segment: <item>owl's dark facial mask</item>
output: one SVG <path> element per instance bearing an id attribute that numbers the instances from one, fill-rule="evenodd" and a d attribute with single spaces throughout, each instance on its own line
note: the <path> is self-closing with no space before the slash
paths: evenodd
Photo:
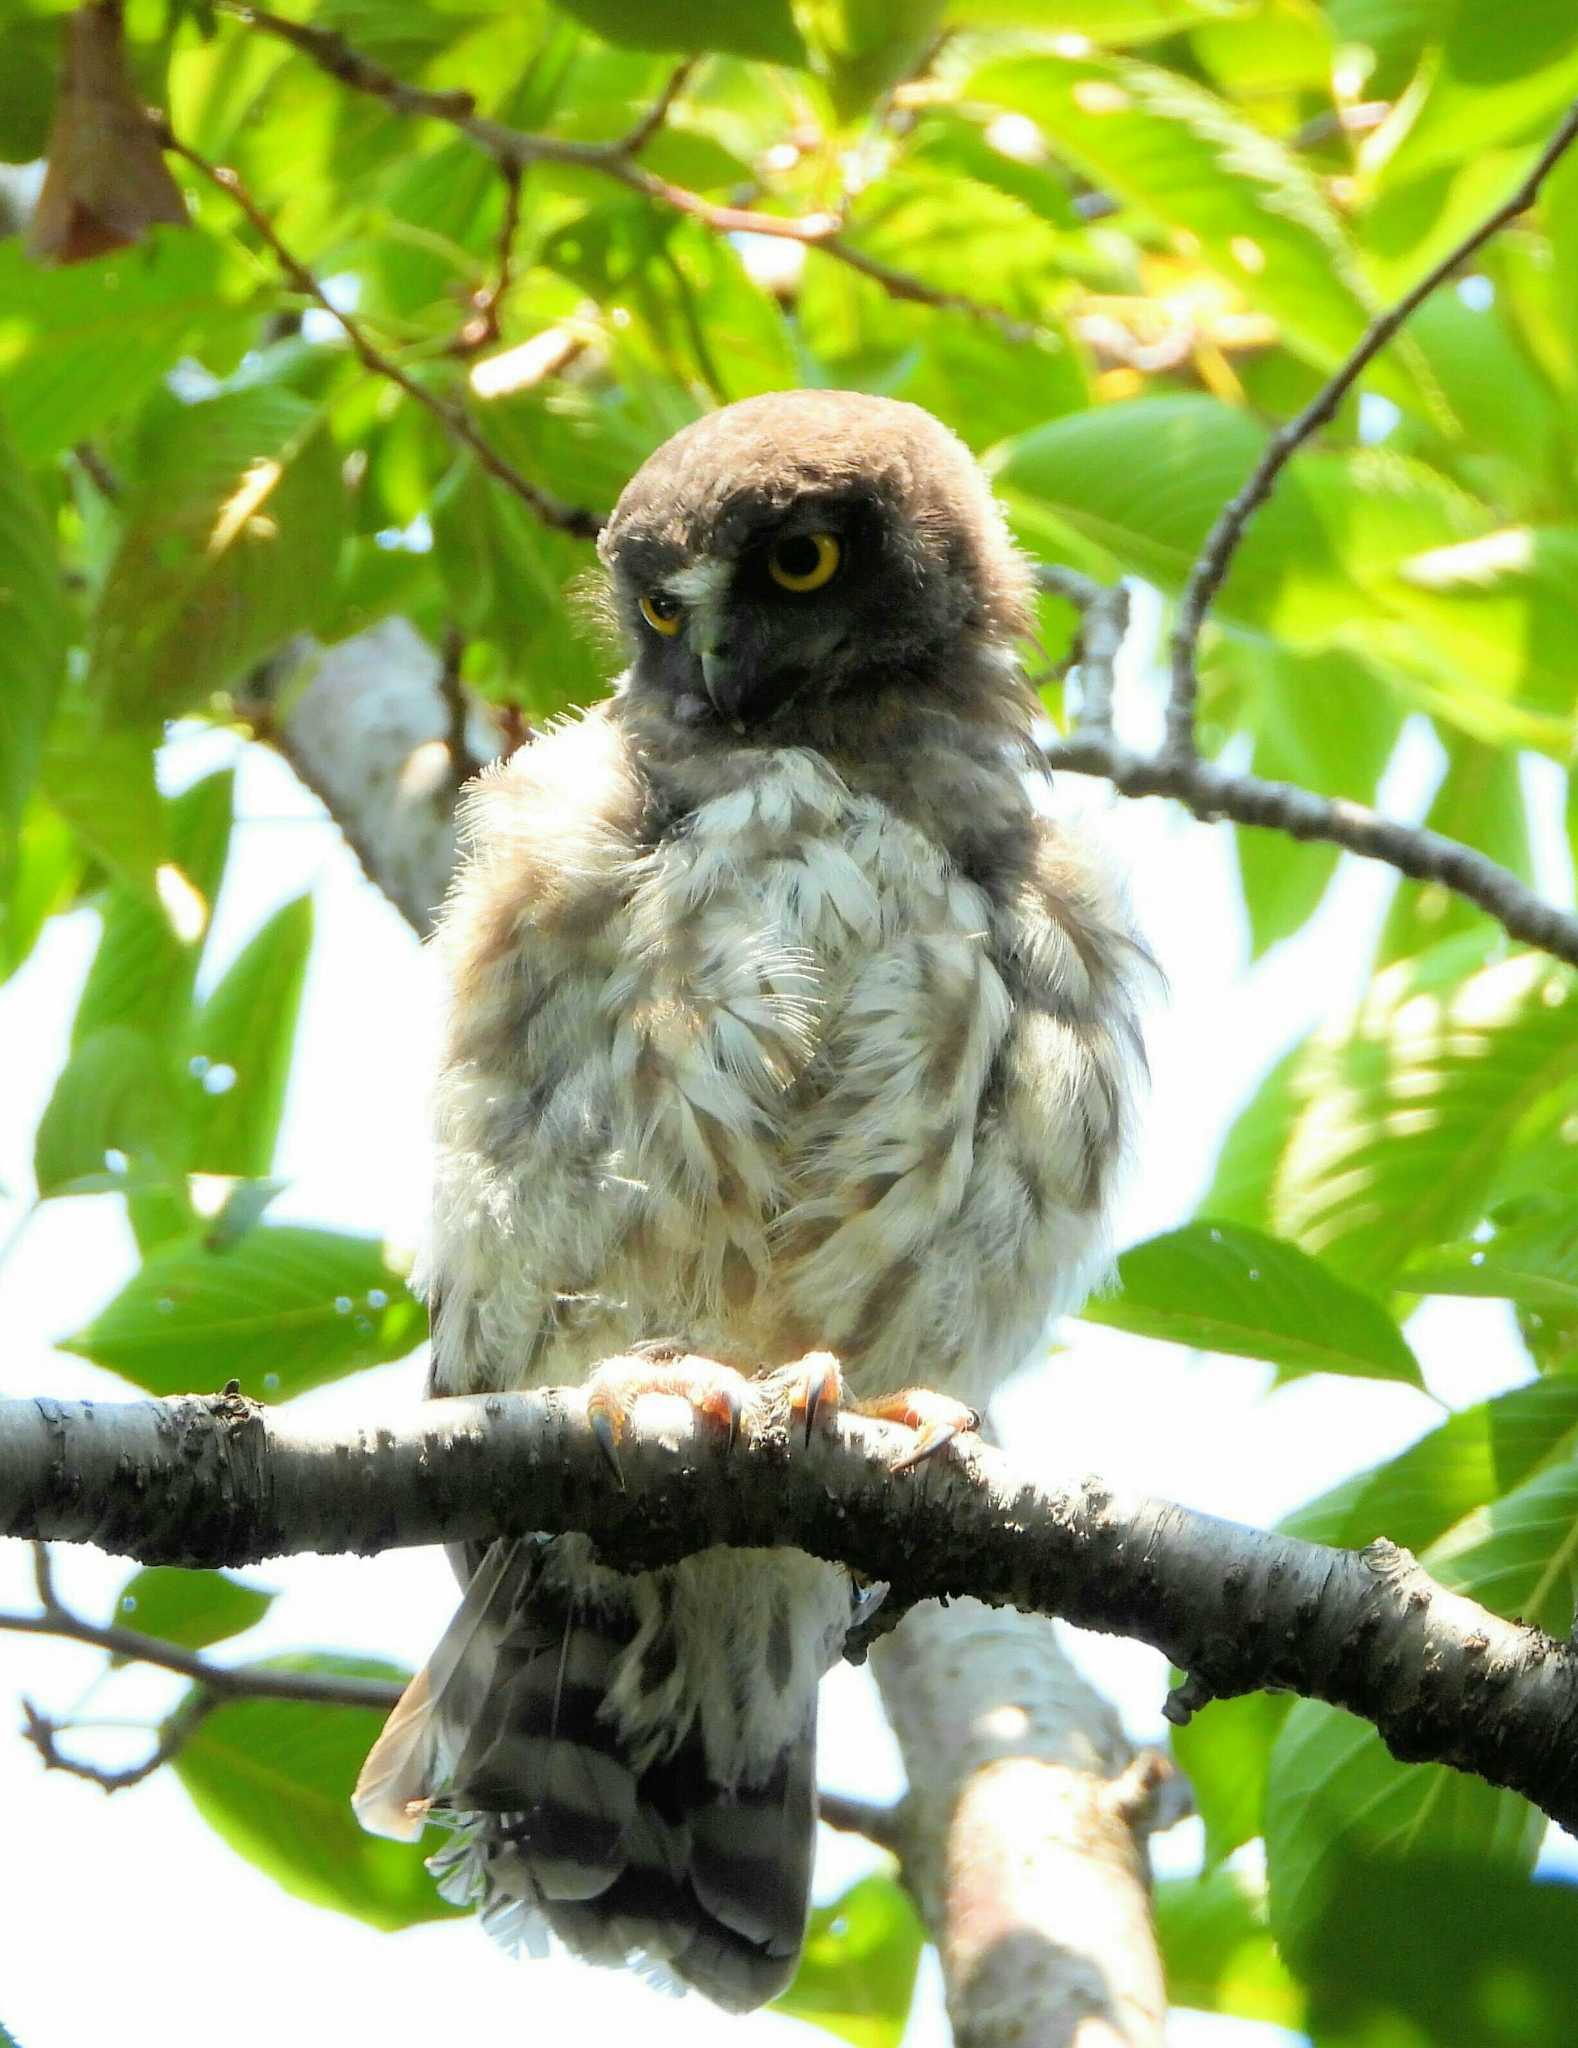
<path id="1" fill-rule="evenodd" d="M 869 651 L 882 643 L 884 529 L 870 506 L 811 501 L 727 538 L 728 546 L 698 565 L 681 565 L 651 590 L 641 592 L 644 629 L 638 659 L 643 676 L 672 691 L 682 716 L 696 723 L 710 715 L 739 734 L 762 728 L 814 680 L 819 695 L 837 691 L 869 664 Z M 868 662 L 856 663 L 856 650 L 867 650 Z"/>

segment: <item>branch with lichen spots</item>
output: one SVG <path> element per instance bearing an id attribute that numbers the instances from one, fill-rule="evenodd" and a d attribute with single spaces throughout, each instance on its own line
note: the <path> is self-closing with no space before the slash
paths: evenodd
<path id="1" fill-rule="evenodd" d="M 899 1428 L 842 1413 L 799 1442 L 770 1403 L 748 1405 L 732 1450 L 686 1404 L 642 1399 L 621 1447 L 621 1479 L 611 1473 L 578 1390 L 430 1401 L 397 1427 L 333 1434 L 233 1395 L 113 1404 L 36 1399 L 0 1402 L 0 1532 L 92 1544 L 145 1561 L 223 1567 L 301 1551 L 361 1551 L 543 1531 L 586 1531 L 612 1566 L 647 1570 L 713 1544 L 797 1546 L 889 1583 L 888 1618 L 927 1598 L 966 1595 L 1145 1641 L 1190 1674 L 1167 1708 L 1177 1722 L 1211 1699 L 1271 1686 L 1337 1704 L 1373 1723 L 1400 1759 L 1444 1761 L 1523 1794 L 1564 1826 L 1578 1823 L 1578 1651 L 1441 1588 L 1408 1555 L 1383 1540 L 1351 1553 L 1252 1530 L 1153 1499 L 1119 1496 L 1092 1479 L 1066 1486 L 1038 1485 L 1006 1455 L 974 1440 L 916 1467 L 899 1469 L 913 1438 Z"/>

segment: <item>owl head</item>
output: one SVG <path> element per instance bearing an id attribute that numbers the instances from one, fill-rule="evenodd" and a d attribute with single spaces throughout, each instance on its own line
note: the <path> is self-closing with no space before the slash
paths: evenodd
<path id="1" fill-rule="evenodd" d="M 967 448 L 932 416 L 911 404 L 851 392 L 799 391 L 764 395 L 723 408 L 682 429 L 649 458 L 622 494 L 598 544 L 632 660 L 625 687 L 663 701 L 683 724 L 766 738 L 818 712 L 849 713 L 879 693 L 958 689 L 965 674 L 980 674 L 982 653 L 1006 649 L 1024 626 L 1031 584 L 983 476 Z"/>

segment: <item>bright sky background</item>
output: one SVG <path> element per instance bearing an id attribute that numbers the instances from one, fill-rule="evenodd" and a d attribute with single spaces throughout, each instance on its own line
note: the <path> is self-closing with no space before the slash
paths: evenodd
<path id="1" fill-rule="evenodd" d="M 18 1694 L 63 1714 L 102 1663 L 100 1652 L 0 1633 L 0 1804 L 10 1835 L 0 1919 L 0 2016 L 24 2048 L 111 2042 L 154 2028 L 162 2048 L 275 2048 L 286 2038 L 434 2042 L 463 2027 L 463 2038 L 563 2040 L 569 2027 L 632 2028 L 659 2048 L 754 2040 L 810 2048 L 810 2033 L 771 2014 L 730 2021 L 697 1998 L 668 2003 L 628 1977 L 564 1962 L 510 1962 L 465 1921 L 387 1935 L 290 1899 L 209 1832 L 171 1772 L 110 1798 L 87 1782 L 43 1773 L 32 1750 L 12 1735 Z M 427 1176 L 424 1101 L 434 1039 L 432 964 L 277 757 L 220 734 L 186 734 L 165 750 L 170 789 L 226 759 L 238 762 L 238 825 L 209 955 L 221 968 L 275 905 L 310 888 L 318 929 L 278 1168 L 292 1183 L 271 1214 L 414 1239 L 422 1227 Z M 1225 828 L 1200 826 L 1160 802 L 1112 804 L 1093 791 L 1093 807 L 1130 866 L 1137 905 L 1172 986 L 1150 1029 L 1155 1103 L 1124 1233 L 1131 1240 L 1187 1218 L 1207 1178 L 1221 1131 L 1275 1054 L 1361 980 L 1386 877 L 1350 859 L 1315 926 L 1250 972 Z M 999 1406 L 1012 1449 L 1054 1475 L 1086 1472 L 1260 1525 L 1357 1467 L 1389 1455 L 1440 1418 L 1435 1402 L 1408 1388 L 1319 1377 L 1268 1394 L 1271 1369 L 1070 1325 L 1071 1350 L 1023 1378 Z M 0 1271 L 0 1392 L 117 1397 L 121 1382 L 51 1347 L 115 1292 L 136 1261 L 115 1197 L 50 1203 L 27 1223 Z M 298 1558 L 247 1575 L 284 1593 L 243 1653 L 321 1646 L 422 1661 L 446 1622 L 456 1591 L 439 1553 L 396 1552 L 371 1560 Z M 31 1200 L 31 1133 L 64 1058 L 72 1010 L 97 938 L 97 917 L 84 910 L 52 923 L 31 962 L 1 991 L 0 1246 Z M 1454 1407 L 1526 1377 L 1498 1304 L 1461 1301 L 1422 1310 L 1409 1329 L 1432 1389 Z M 902 1789 L 896 1752 L 865 1674 L 843 1667 L 823 1687 L 822 1782 L 879 1799 Z M 1078 1653 L 1141 1741 L 1162 1739 L 1163 1660 L 1137 1645 L 1079 1635 Z M 421 1357 L 303 1397 L 317 1417 L 362 1423 L 421 1398 Z M 103 1616 L 132 1566 L 85 1551 L 60 1554 L 60 1586 L 73 1605 Z M 1169 2048 L 1288 2048 L 1295 2038 L 1276 2029 L 1177 2013 Z M 179 1687 L 158 1674 L 131 1671 L 94 1698 L 96 1711 L 157 1717 Z M 824 1829 L 817 1896 L 826 1899 L 882 1860 L 876 1851 Z M 1414 815 L 1438 763 L 1422 734 L 1391 775 L 1384 799 Z M 939 1991 L 930 1962 L 905 2048 L 944 2048 Z M 0 1544 L 0 1608 L 32 1605 L 27 1546 Z M 1198 1867 L 1200 1828 L 1190 1821 L 1156 1844 L 1162 1872 Z M 105 1732 L 91 1753 L 111 1765 L 142 1754 L 146 1736 Z"/>

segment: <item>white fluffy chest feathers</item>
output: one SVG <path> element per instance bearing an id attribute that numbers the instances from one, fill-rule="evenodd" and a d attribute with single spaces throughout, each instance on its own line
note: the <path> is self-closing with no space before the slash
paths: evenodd
<path id="1" fill-rule="evenodd" d="M 877 800 L 853 794 L 815 754 L 791 750 L 778 755 L 750 782 L 699 807 L 686 827 L 639 864 L 621 963 L 605 995 L 617 1042 L 616 1067 L 661 1123 L 695 1124 L 703 1150 L 721 1139 L 794 1155 L 797 1180 L 812 1163 L 806 1155 L 833 1136 L 828 1117 L 865 1120 L 872 1157 L 892 1150 L 893 1121 L 973 1126 L 976 1100 L 1009 1018 L 1009 1000 L 987 953 L 989 909 L 982 891 L 949 871 L 939 849 Z"/>

